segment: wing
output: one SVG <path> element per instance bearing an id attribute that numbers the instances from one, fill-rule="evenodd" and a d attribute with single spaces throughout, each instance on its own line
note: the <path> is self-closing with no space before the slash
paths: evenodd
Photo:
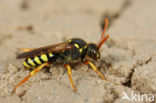
<path id="1" fill-rule="evenodd" d="M 64 50 L 71 49 L 74 47 L 72 45 L 65 43 L 58 43 L 60 44 L 56 44 L 43 47 L 31 50 L 32 51 L 25 52 L 21 54 L 17 55 L 17 59 L 28 58 L 29 57 L 40 56 L 42 54 L 51 53 L 51 52 L 55 53 L 53 52 L 57 53 L 63 51 Z"/>

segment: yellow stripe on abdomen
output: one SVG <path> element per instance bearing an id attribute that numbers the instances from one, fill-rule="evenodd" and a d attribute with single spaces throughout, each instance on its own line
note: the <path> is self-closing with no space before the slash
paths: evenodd
<path id="1" fill-rule="evenodd" d="M 36 65 L 31 58 L 28 58 L 28 63 L 32 66 L 36 66 Z"/>
<path id="2" fill-rule="evenodd" d="M 39 64 L 39 65 L 43 63 L 39 60 L 39 57 L 34 57 L 34 61 L 38 64 Z"/>
<path id="3" fill-rule="evenodd" d="M 48 60 L 48 58 L 46 54 L 42 54 L 44 55 L 41 55 L 41 59 L 45 62 L 49 61 Z"/>
<path id="4" fill-rule="evenodd" d="M 27 61 L 24 61 L 23 65 L 28 68 L 30 68 L 32 67 L 25 62 Z"/>

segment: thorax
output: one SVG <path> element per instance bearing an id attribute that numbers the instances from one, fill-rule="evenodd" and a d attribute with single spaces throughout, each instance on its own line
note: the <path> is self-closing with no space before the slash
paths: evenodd
<path id="1" fill-rule="evenodd" d="M 67 43 L 73 45 L 74 48 L 71 50 L 67 50 L 64 52 L 65 58 L 66 60 L 70 62 L 71 61 L 77 60 L 82 58 L 86 55 L 87 43 L 83 40 L 79 38 L 75 38 L 68 40 Z"/>

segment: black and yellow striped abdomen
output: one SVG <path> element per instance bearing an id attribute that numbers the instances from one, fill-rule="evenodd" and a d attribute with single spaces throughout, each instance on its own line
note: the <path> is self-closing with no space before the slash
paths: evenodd
<path id="1" fill-rule="evenodd" d="M 46 62 L 56 61 L 55 60 L 55 54 L 50 53 L 48 54 L 43 54 L 39 56 L 31 57 L 25 59 L 24 63 L 23 63 L 26 68 L 31 68 L 36 67 Z"/>

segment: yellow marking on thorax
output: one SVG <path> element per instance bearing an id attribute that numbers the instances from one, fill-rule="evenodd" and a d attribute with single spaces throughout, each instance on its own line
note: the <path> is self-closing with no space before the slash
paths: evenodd
<path id="1" fill-rule="evenodd" d="M 85 45 L 84 47 L 86 50 L 87 46 L 87 45 Z"/>
<path id="2" fill-rule="evenodd" d="M 46 54 L 42 54 L 44 55 L 41 55 L 41 59 L 46 62 L 48 61 L 47 55 Z"/>
<path id="3" fill-rule="evenodd" d="M 27 61 L 24 61 L 23 64 L 25 67 L 30 68 L 32 67 L 25 62 Z"/>
<path id="4" fill-rule="evenodd" d="M 35 60 L 37 64 L 42 64 L 42 63 L 39 59 L 39 57 L 35 57 L 34 60 Z"/>
<path id="5" fill-rule="evenodd" d="M 51 53 L 48 54 L 50 58 L 51 57 L 54 55 Z"/>
<path id="6" fill-rule="evenodd" d="M 32 65 L 30 66 L 36 66 L 36 64 L 30 59 L 32 58 L 28 58 L 28 63 Z"/>
<path id="7" fill-rule="evenodd" d="M 80 48 L 78 44 L 74 44 L 74 45 L 76 48 Z"/>
<path id="8" fill-rule="evenodd" d="M 82 49 L 79 49 L 79 52 L 82 53 Z"/>

